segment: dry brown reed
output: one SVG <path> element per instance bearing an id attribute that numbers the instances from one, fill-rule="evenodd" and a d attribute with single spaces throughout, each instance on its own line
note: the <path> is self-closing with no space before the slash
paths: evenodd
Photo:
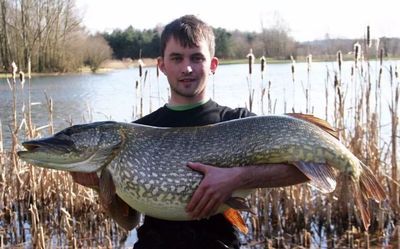
<path id="1" fill-rule="evenodd" d="M 291 63 L 292 61 L 291 68 L 292 83 L 292 99 L 293 103 L 292 108 L 292 112 L 295 112 L 296 101 L 296 92 L 295 75 L 295 66 L 296 62 L 293 56 L 289 56 L 291 57 Z"/>
<path id="2" fill-rule="evenodd" d="M 248 91 L 249 95 L 248 96 L 248 104 L 246 104 L 246 105 L 250 111 L 253 111 L 253 106 L 255 89 L 253 88 L 252 81 L 253 66 L 255 58 L 255 57 L 251 48 L 250 50 L 246 57 L 248 58 L 248 78 L 247 76 Z"/>
<path id="3" fill-rule="evenodd" d="M 349 79 L 343 79 L 343 57 L 341 52 L 337 52 L 337 69 L 332 73 L 327 69 L 325 114 L 339 132 L 341 141 L 348 146 L 356 156 L 372 169 L 374 173 L 383 184 L 388 194 L 388 200 L 379 205 L 373 202 L 369 203 L 372 220 L 372 225 L 368 231 L 364 231 L 354 205 L 354 201 L 349 191 L 346 177 L 341 179 L 335 192 L 325 197 L 303 185 L 257 192 L 255 197 L 250 198 L 252 205 L 256 207 L 257 216 L 251 220 L 252 227 L 249 246 L 264 242 L 264 247 L 253 248 L 279 248 L 283 247 L 310 248 L 362 248 L 389 247 L 399 245 L 398 241 L 400 237 L 399 226 L 396 222 L 399 218 L 399 178 L 397 170 L 398 158 L 397 159 L 399 100 L 400 96 L 398 68 L 394 69 L 390 66 L 385 78 L 390 80 L 382 83 L 384 76 L 383 50 L 377 46 L 379 66 L 374 81 L 371 76 L 370 58 L 368 54 L 371 44 L 370 31 L 368 26 L 368 37 L 363 48 L 358 42 L 354 47 L 354 60 L 352 65 Z M 391 119 L 391 135 L 388 142 L 391 146 L 382 146 L 383 137 L 382 128 L 382 107 L 381 90 L 382 85 L 389 87 L 392 94 L 389 103 Z M 328 116 L 328 97 L 333 100 L 333 116 Z M 295 62 L 292 58 L 291 73 L 293 86 L 295 82 Z M 352 96 L 348 96 L 348 92 L 353 92 Z M 306 103 L 310 96 L 306 94 Z M 375 95 L 374 102 L 370 97 Z M 388 176 L 385 172 L 390 172 Z"/>
<path id="4" fill-rule="evenodd" d="M 31 107 L 30 96 L 27 104 L 24 99 L 22 109 L 17 108 L 17 96 L 23 96 L 23 94 L 18 95 L 17 91 L 30 91 L 30 70 L 28 70 L 28 89 L 24 89 L 25 75 L 21 71 L 19 79 L 17 76 L 17 67 L 14 62 L 12 69 L 12 76 L 7 80 L 12 98 L 12 120 L 10 125 L 11 137 L 11 146 L 9 151 L 3 149 L 2 125 L 0 128 L 0 220 L 0 247 L 65 248 L 65 247 L 78 248 L 95 246 L 96 247 L 109 247 L 110 243 L 119 244 L 118 239 L 124 236 L 125 232 L 114 225 L 110 226 L 110 220 L 105 217 L 92 190 L 85 189 L 74 184 L 68 174 L 34 167 L 20 162 L 15 152 L 20 148 L 20 138 L 29 139 L 40 137 L 42 129 L 47 128 L 51 134 L 53 130 L 53 100 L 45 94 L 48 113 L 48 123 L 38 128 L 31 122 Z M 99 230 L 106 234 L 100 236 Z M 88 235 L 88 231 L 95 231 Z"/>
<path id="5" fill-rule="evenodd" d="M 372 224 L 368 232 L 363 230 L 346 183 L 346 179 L 341 180 L 335 193 L 324 196 L 304 184 L 285 188 L 260 189 L 248 199 L 253 208 L 256 215 L 245 214 L 250 228 L 250 233 L 244 237 L 248 248 L 369 248 L 395 245 L 392 241 L 400 240 L 399 213 L 399 191 L 398 160 L 397 155 L 400 84 L 398 67 L 384 67 L 383 50 L 379 48 L 379 70 L 375 81 L 371 79 L 370 72 L 368 51 L 365 62 L 362 58 L 363 51 L 360 43 L 354 46 L 354 58 L 348 78 L 344 77 L 342 52 L 337 53 L 337 69 L 333 73 L 327 70 L 325 95 L 326 99 L 325 116 L 340 132 L 340 138 L 353 152 L 357 156 L 370 167 L 383 184 L 387 191 L 389 200 L 380 205 L 370 202 Z M 27 91 L 30 97 L 30 69 L 28 69 L 28 89 L 23 88 L 23 78 L 16 78 L 17 68 L 15 64 L 7 82 L 13 97 L 11 131 L 11 147 L 8 152 L 3 148 L 2 125 L 0 121 L 0 247 L 29 246 L 36 248 L 57 248 L 108 247 L 120 245 L 119 239 L 126 239 L 126 233 L 122 230 L 104 214 L 93 190 L 81 187 L 73 183 L 67 173 L 41 169 L 20 162 L 16 155 L 16 151 L 20 146 L 19 138 L 30 139 L 40 137 L 44 127 L 53 133 L 53 119 L 54 105 L 52 99 L 45 94 L 48 116 L 47 124 L 37 128 L 32 122 L 31 101 L 29 96 L 24 110 L 17 110 L 17 91 Z M 381 124 L 382 103 L 388 103 L 381 100 L 381 89 L 385 86 L 391 89 L 389 107 L 391 120 L 389 141 L 383 143 Z M 268 85 L 264 87 L 265 67 L 261 67 L 262 73 L 260 102 L 263 106 L 266 95 L 267 113 L 275 113 L 277 102 L 272 100 L 271 91 L 272 82 L 268 80 Z M 140 117 L 143 113 L 143 90 L 147 75 L 142 69 L 136 82 L 135 91 L 137 102 L 134 111 L 134 118 Z M 249 97 L 248 108 L 253 106 L 254 90 L 251 85 L 252 63 L 249 59 Z M 293 95 L 295 95 L 295 62 L 292 57 L 291 76 L 293 84 Z M 372 104 L 368 99 L 375 94 L 374 108 L 367 107 Z M 310 57 L 308 71 L 308 78 L 312 74 Z M 305 94 L 307 104 L 311 102 L 311 95 Z M 334 106 L 328 106 L 328 99 L 332 99 Z M 306 89 L 311 89 L 311 82 L 308 82 Z M 349 89 L 354 91 L 353 95 L 348 95 Z M 330 109 L 334 110 L 333 114 L 328 115 Z M 285 106 L 287 96 L 283 96 Z M 310 107 L 306 106 L 306 111 L 310 111 Z"/>

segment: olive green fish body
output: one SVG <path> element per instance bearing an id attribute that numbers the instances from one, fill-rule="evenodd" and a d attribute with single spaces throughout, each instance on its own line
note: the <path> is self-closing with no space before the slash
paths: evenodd
<path id="1" fill-rule="evenodd" d="M 199 162 L 220 167 L 228 167 L 256 165 L 264 165 L 272 163 L 288 163 L 297 167 L 318 187 L 325 192 L 331 192 L 335 187 L 335 170 L 350 175 L 357 192 L 357 198 L 361 198 L 360 190 L 368 191 L 372 187 L 380 186 L 366 167 L 341 143 L 334 137 L 316 125 L 298 118 L 287 116 L 275 116 L 271 115 L 239 119 L 206 126 L 175 128 L 159 128 L 128 123 L 107 122 L 78 126 L 74 130 L 88 130 L 74 138 L 88 136 L 79 140 L 81 144 L 90 143 L 85 150 L 84 163 L 77 163 L 78 159 L 74 159 L 74 167 L 52 164 L 51 168 L 73 171 L 84 171 L 88 169 L 100 171 L 105 169 L 109 171 L 115 184 L 117 194 L 134 209 L 151 216 L 171 220 L 184 220 L 189 219 L 184 209 L 202 179 L 202 175 L 185 166 L 189 162 Z M 25 146 L 29 152 L 19 154 L 21 158 L 34 164 L 46 167 L 45 163 L 37 159 L 33 160 L 35 151 L 41 151 L 28 142 Z M 367 194 L 377 200 L 384 198 L 384 192 L 380 190 Z M 237 191 L 234 196 L 246 196 L 251 190 Z M 362 220 L 369 219 L 369 213 L 364 212 Z M 73 134 L 68 127 L 64 133 Z M 366 173 L 368 180 L 362 180 Z M 222 206 L 220 212 L 228 207 Z M 362 200 L 356 203 L 362 206 Z M 96 147 L 96 142 L 102 145 Z M 79 158 L 79 152 L 74 156 Z M 44 154 L 46 149 L 41 149 Z"/>

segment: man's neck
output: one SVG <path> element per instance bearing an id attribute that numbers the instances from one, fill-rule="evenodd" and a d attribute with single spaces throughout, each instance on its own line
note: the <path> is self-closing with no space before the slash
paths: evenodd
<path id="1" fill-rule="evenodd" d="M 176 111 L 183 111 L 187 110 L 192 109 L 201 105 L 202 105 L 208 101 L 209 101 L 209 98 L 202 98 L 204 99 L 200 99 L 198 102 L 190 101 L 192 102 L 187 102 L 183 104 L 171 104 L 171 102 L 169 102 L 166 106 L 170 109 Z"/>
<path id="2" fill-rule="evenodd" d="M 190 105 L 202 102 L 206 102 L 209 98 L 207 95 L 207 94 L 202 93 L 193 97 L 186 97 L 174 94 L 173 93 L 167 105 L 170 106 L 171 106 Z"/>

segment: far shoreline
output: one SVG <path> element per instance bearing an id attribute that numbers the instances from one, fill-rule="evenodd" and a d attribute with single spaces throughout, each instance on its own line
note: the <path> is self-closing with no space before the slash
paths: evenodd
<path id="1" fill-rule="evenodd" d="M 99 68 L 96 72 L 92 72 L 89 67 L 85 66 L 80 68 L 74 72 L 48 72 L 38 73 L 32 72 L 31 77 L 59 76 L 79 74 L 98 74 L 110 72 L 116 70 L 135 68 L 139 67 L 141 65 L 144 67 L 153 67 L 157 66 L 157 58 L 145 58 L 140 60 L 125 59 L 121 60 L 113 59 L 107 60 L 101 64 Z M 219 65 L 248 64 L 249 59 L 219 59 Z M 291 59 L 276 59 L 266 58 L 266 64 L 279 64 L 292 63 Z M 328 56 L 324 58 L 313 58 L 312 61 L 315 62 L 329 62 L 337 60 L 334 56 Z M 8 78 L 11 79 L 12 75 L 11 73 L 0 72 L 0 79 Z M 296 58 L 295 62 L 302 63 L 307 63 L 307 57 L 302 58 Z M 347 55 L 343 57 L 343 61 L 349 61 L 353 60 L 353 55 Z M 260 58 L 256 58 L 253 64 L 260 64 Z M 384 60 L 399 60 L 400 58 L 384 58 Z M 369 62 L 370 61 L 380 60 L 377 58 L 369 58 Z M 26 79 L 28 76 L 26 72 L 23 73 Z M 19 70 L 15 78 L 19 78 Z"/>

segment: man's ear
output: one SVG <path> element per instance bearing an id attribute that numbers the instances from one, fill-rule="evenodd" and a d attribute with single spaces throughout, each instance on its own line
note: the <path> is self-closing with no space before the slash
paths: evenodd
<path id="1" fill-rule="evenodd" d="M 157 65 L 161 71 L 165 74 L 165 66 L 164 62 L 163 57 L 159 56 L 157 59 Z"/>
<path id="2" fill-rule="evenodd" d="M 211 57 L 210 71 L 214 74 L 218 66 L 219 62 L 218 58 L 217 57 L 213 57 L 212 59 Z"/>

